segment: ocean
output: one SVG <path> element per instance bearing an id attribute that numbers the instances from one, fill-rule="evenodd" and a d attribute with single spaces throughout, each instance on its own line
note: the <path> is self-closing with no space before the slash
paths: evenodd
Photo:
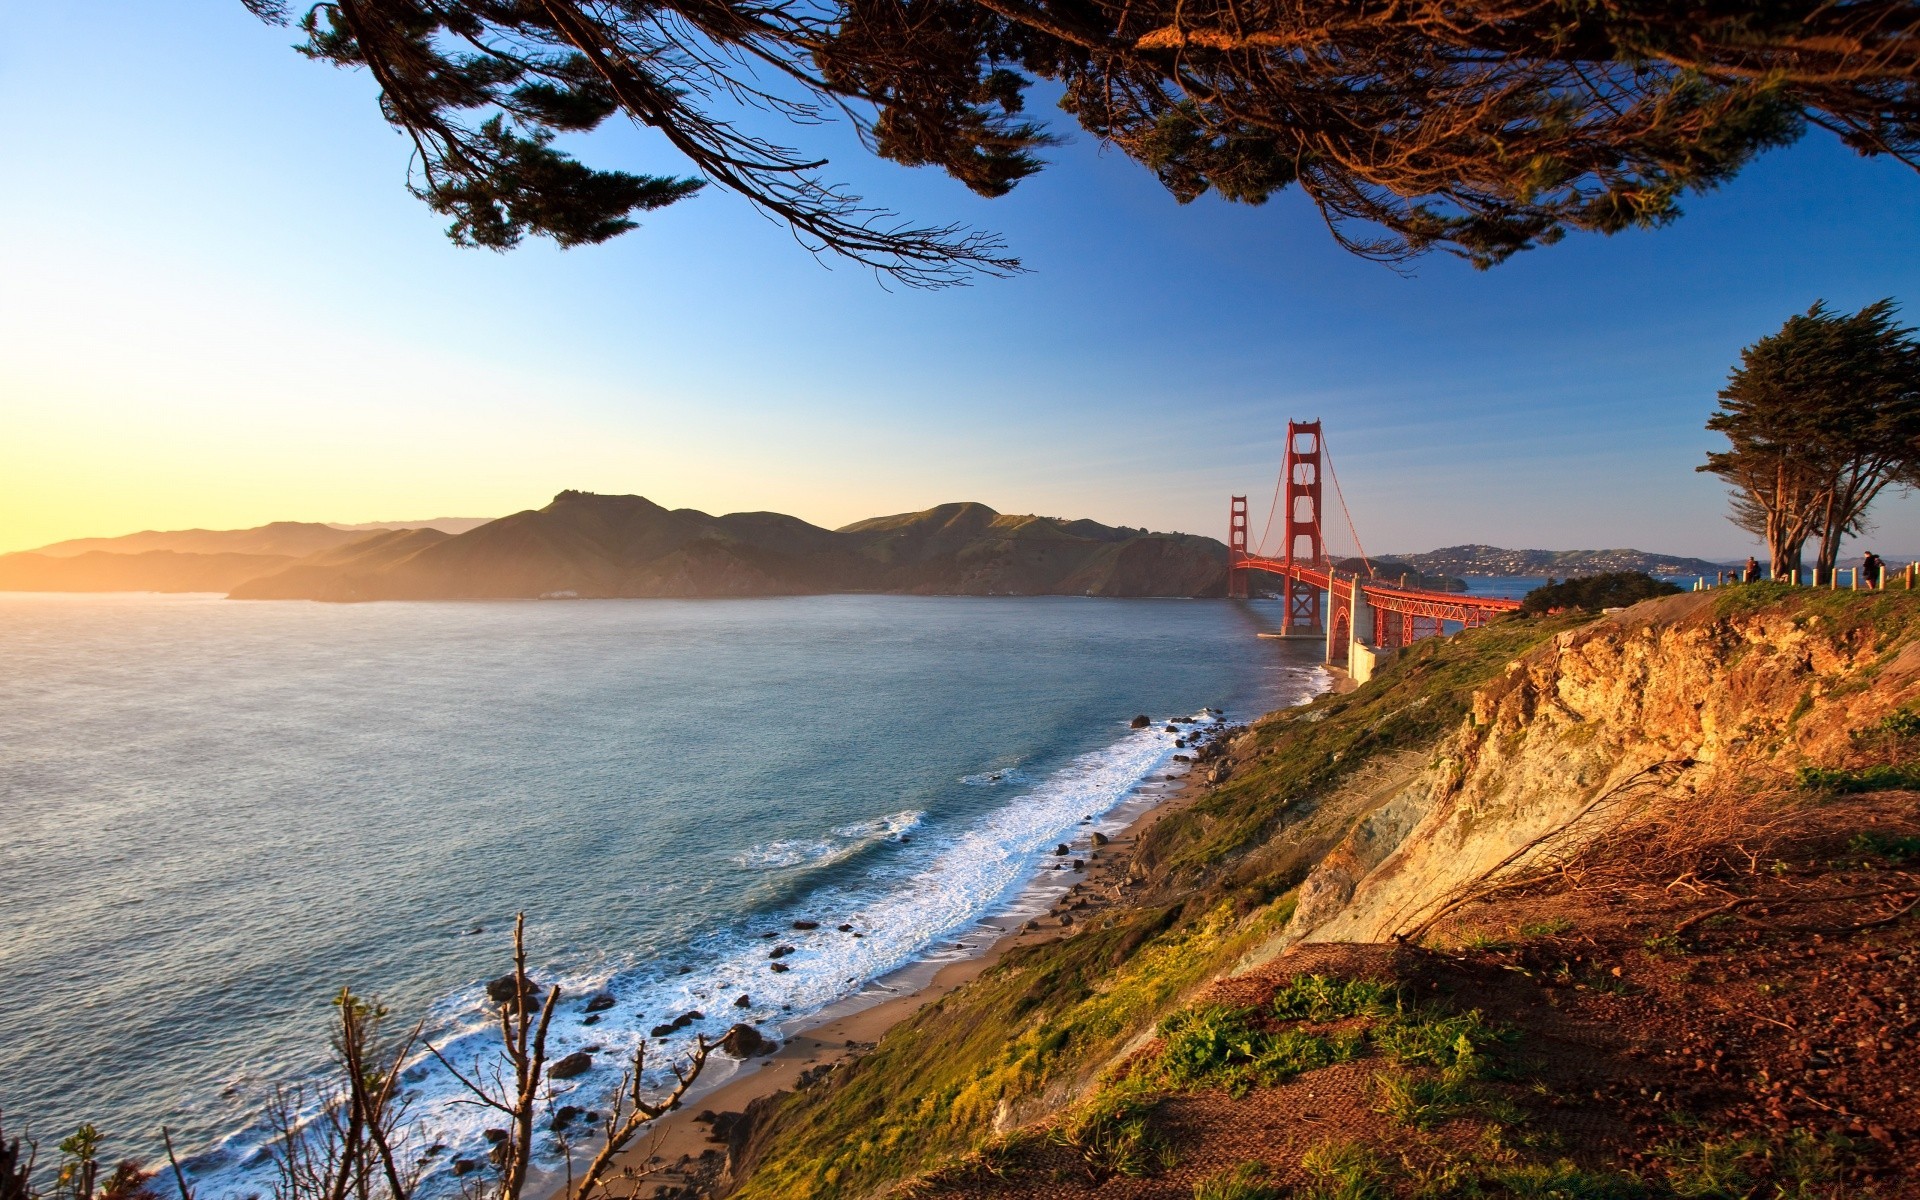
<path id="1" fill-rule="evenodd" d="M 776 1038 L 849 996 L 879 996 L 902 968 L 973 951 L 989 936 L 980 922 L 1017 902 L 1057 843 L 1085 838 L 1171 786 L 1172 715 L 1243 719 L 1311 697 L 1324 683 L 1318 644 L 1255 639 L 1280 619 L 1274 603 L 852 596 L 739 600 L 328 604 L 227 601 L 211 596 L 0 594 L 0 886 L 7 935 L 1 940 L 0 1113 L 49 1145 L 84 1120 L 101 1128 L 107 1156 L 155 1159 L 165 1123 L 206 1198 L 268 1191 L 261 1118 L 274 1092 L 324 1073 L 330 1000 L 343 985 L 379 999 L 456 1063 L 483 1061 L 492 1038 L 483 983 L 508 971 L 513 914 L 525 911 L 533 977 L 564 986 L 550 1057 L 596 1047 L 574 1104 L 606 1095 L 635 1041 L 689 1009 L 705 1014 L 660 1044 L 669 1053 L 745 1019 Z M 408 1073 L 409 1107 L 446 1162 L 482 1151 L 486 1115 L 465 1105 L 445 1068 L 423 1061 Z M 585 999 L 604 990 L 615 1003 L 589 1023 Z M 767 933 L 795 949 L 772 973 Z"/>

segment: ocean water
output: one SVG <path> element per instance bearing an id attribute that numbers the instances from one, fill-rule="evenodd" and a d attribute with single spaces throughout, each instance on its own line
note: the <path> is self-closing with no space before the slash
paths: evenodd
<path id="1" fill-rule="evenodd" d="M 902 597 L 334 605 L 228 601 L 206 596 L 0 594 L 0 988 L 0 1112 L 50 1143 L 84 1119 L 101 1126 L 109 1154 L 153 1158 L 164 1122 L 209 1197 L 266 1189 L 260 1118 L 273 1091 L 323 1072 L 330 997 L 343 985 L 377 997 L 459 1064 L 491 1053 L 482 982 L 508 971 L 512 914 L 526 911 L 533 976 L 564 987 L 551 1056 L 598 1047 L 569 1102 L 593 1108 L 649 1028 L 694 1008 L 706 1014 L 657 1049 L 749 1019 L 775 1038 L 848 996 L 880 994 L 892 972 L 982 943 L 982 920 L 1014 903 L 1059 841 L 1075 841 L 1168 786 L 1172 735 L 1127 727 L 1133 714 L 1248 716 L 1307 698 L 1323 684 L 1315 645 L 1254 638 L 1279 619 L 1273 603 Z M 425 1061 L 409 1073 L 408 1100 L 441 1164 L 479 1151 L 486 1116 L 462 1104 L 446 1070 Z M 616 1003 L 588 1026 L 583 1002 L 604 989 Z M 774 945 L 793 945 L 785 974 L 769 970 Z"/>

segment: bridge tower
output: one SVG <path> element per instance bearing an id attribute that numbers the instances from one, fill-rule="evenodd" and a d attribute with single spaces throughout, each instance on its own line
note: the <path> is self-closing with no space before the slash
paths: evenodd
<path id="1" fill-rule="evenodd" d="M 1249 570 L 1242 564 L 1249 550 L 1247 497 L 1243 496 L 1232 496 L 1230 507 L 1229 534 L 1229 570 L 1227 586 L 1227 596 L 1232 599 L 1247 599 L 1249 595 Z"/>
<path id="2" fill-rule="evenodd" d="M 1316 570 L 1323 569 L 1325 557 L 1322 529 L 1322 453 L 1321 422 L 1289 422 L 1284 468 L 1285 562 Z M 1284 634 L 1304 635 L 1318 632 L 1322 627 L 1322 590 L 1298 580 L 1290 573 L 1284 577 Z"/>

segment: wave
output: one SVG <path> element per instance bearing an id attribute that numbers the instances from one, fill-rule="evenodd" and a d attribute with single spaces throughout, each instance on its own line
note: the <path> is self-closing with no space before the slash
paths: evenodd
<path id="1" fill-rule="evenodd" d="M 1034 781 L 1009 768 L 979 786 L 1008 786 L 1016 793 L 958 831 L 915 837 L 926 813 L 908 809 L 833 828 L 823 836 L 774 840 L 744 848 L 733 860 L 746 871 L 812 873 L 892 842 L 899 849 L 862 866 L 856 879 L 779 900 L 753 917 L 691 937 L 671 960 L 662 955 L 615 969 L 533 971 L 537 981 L 564 989 L 548 1039 L 549 1062 L 580 1051 L 591 1054 L 593 1065 L 552 1100 L 590 1110 L 604 1107 L 636 1049 L 645 1043 L 651 1082 L 663 1082 L 668 1064 L 685 1056 L 698 1034 L 715 1040 L 736 1022 L 748 1022 L 781 1039 L 824 1008 L 915 962 L 964 953 L 979 920 L 1008 906 L 1060 844 L 1083 848 L 1109 815 L 1149 780 L 1183 768 L 1171 760 L 1177 736 L 1158 723 L 1120 736 Z M 456 1162 L 484 1163 L 487 1129 L 498 1117 L 470 1104 L 460 1083 L 441 1063 L 423 1054 L 406 1071 L 405 1098 L 416 1120 L 410 1153 L 423 1155 L 423 1196 L 457 1193 Z M 434 1048 L 471 1077 L 488 1073 L 497 1061 L 498 1028 L 477 982 L 435 1004 L 427 1024 Z M 191 1165 L 204 1200 L 267 1194 L 273 1181 L 263 1125 L 235 1133 Z M 535 1148 L 543 1167 L 557 1168 L 563 1148 L 549 1133 Z M 1226 718 L 1204 709 L 1179 727 L 1184 731 Z M 613 1005 L 588 1014 L 587 1001 L 604 993 Z M 725 1072 L 726 1060 L 716 1058 L 710 1070 Z"/>
<path id="2" fill-rule="evenodd" d="M 749 870 L 780 870 L 803 866 L 826 866 L 845 861 L 875 843 L 898 839 L 918 826 L 925 813 L 920 810 L 909 810 L 835 828 L 827 837 L 778 840 L 751 847 L 733 857 L 734 864 Z"/>

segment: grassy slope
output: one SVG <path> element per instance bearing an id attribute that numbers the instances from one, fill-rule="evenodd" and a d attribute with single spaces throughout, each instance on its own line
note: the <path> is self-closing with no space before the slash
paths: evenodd
<path id="1" fill-rule="evenodd" d="M 1508 661 L 1580 618 L 1503 622 L 1455 638 L 1418 644 L 1365 689 L 1263 719 L 1250 733 L 1255 749 L 1238 775 L 1186 813 L 1160 823 L 1142 857 L 1158 864 L 1152 890 L 1165 902 L 1108 914 L 1074 937 L 1018 951 L 975 983 L 910 1018 L 831 1084 L 786 1100 L 762 1143 L 770 1147 L 739 1194 L 744 1197 L 854 1196 L 962 1156 L 986 1140 L 997 1122 L 1019 1121 L 1049 1090 L 1082 1082 L 1199 987 L 1282 926 L 1292 910 L 1291 887 L 1304 863 L 1257 862 L 1247 854 L 1284 825 L 1297 799 L 1324 792 L 1375 755 L 1430 743 L 1458 724 L 1476 687 L 1498 674 Z"/>

